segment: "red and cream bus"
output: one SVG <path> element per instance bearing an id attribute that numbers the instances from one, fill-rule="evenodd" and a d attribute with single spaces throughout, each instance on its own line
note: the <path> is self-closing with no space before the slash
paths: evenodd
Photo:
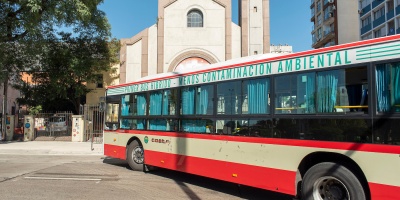
<path id="1" fill-rule="evenodd" d="M 153 167 L 165 168 L 292 195 L 304 199 L 400 199 L 400 35 L 385 37 L 279 56 L 257 55 L 219 63 L 202 68 L 147 77 L 135 82 L 109 87 L 106 93 L 106 128 L 104 132 L 104 152 L 106 156 L 127 160 L 131 168 L 138 170 L 147 170 Z"/>

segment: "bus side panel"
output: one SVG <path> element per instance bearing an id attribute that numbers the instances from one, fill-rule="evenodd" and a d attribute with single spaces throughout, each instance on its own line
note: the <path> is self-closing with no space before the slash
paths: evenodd
<path id="1" fill-rule="evenodd" d="M 371 193 L 371 199 L 388 200 L 400 199 L 400 187 L 393 186 L 381 184 L 373 183 L 369 183 L 369 185 Z"/>
<path id="2" fill-rule="evenodd" d="M 104 144 L 104 155 L 107 156 L 114 158 L 116 158 L 124 160 L 126 159 L 126 148 L 121 146 L 112 145 L 108 144 Z"/>
<path id="3" fill-rule="evenodd" d="M 117 158 L 125 160 L 126 158 L 126 141 L 119 141 L 120 133 L 117 133 L 109 131 L 104 131 L 104 155 L 107 156 L 114 158 Z"/>
<path id="4" fill-rule="evenodd" d="M 283 193 L 291 195 L 295 195 L 295 187 L 294 187 L 296 172 L 278 169 L 248 165 L 223 161 L 202 158 L 172 154 L 147 150 L 145 150 L 146 160 L 146 164 L 179 171 L 203 176 L 236 183 Z"/>

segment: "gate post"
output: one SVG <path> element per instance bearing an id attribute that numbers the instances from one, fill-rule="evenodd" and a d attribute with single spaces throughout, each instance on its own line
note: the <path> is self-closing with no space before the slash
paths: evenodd
<path id="1" fill-rule="evenodd" d="M 83 115 L 72 115 L 72 142 L 83 142 L 84 134 L 84 126 Z"/>
<path id="2" fill-rule="evenodd" d="M 7 115 L 6 118 L 6 140 L 8 141 L 12 141 L 14 134 L 14 117 L 16 116 L 12 115 Z"/>
<path id="3" fill-rule="evenodd" d="M 32 141 L 34 140 L 35 132 L 34 134 L 35 129 L 34 120 L 34 116 L 32 115 L 25 115 L 24 118 L 24 141 Z"/>

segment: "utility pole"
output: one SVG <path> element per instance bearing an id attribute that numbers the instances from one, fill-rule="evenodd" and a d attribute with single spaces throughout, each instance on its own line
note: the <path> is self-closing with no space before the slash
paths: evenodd
<path id="1" fill-rule="evenodd" d="M 8 74 L 6 74 L 6 75 L 3 86 L 3 99 L 2 106 L 3 110 L 2 117 L 1 127 L 2 137 L 3 140 L 6 140 L 6 126 L 7 108 L 7 100 L 8 82 Z"/>

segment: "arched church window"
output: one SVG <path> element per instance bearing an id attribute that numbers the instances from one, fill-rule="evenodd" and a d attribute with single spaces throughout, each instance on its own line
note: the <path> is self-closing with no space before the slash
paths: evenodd
<path id="1" fill-rule="evenodd" d="M 203 15 L 201 11 L 196 9 L 192 10 L 190 10 L 187 15 L 187 27 L 203 27 Z"/>

